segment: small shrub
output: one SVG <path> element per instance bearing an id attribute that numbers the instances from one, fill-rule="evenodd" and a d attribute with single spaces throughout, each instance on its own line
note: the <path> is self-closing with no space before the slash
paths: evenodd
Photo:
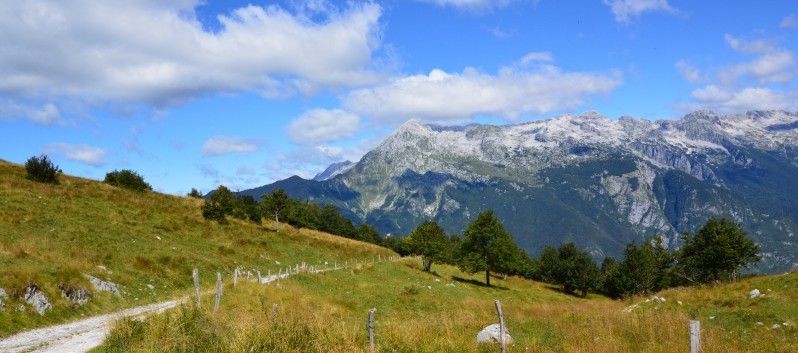
<path id="1" fill-rule="evenodd" d="M 199 190 L 192 188 L 190 192 L 186 195 L 190 197 L 202 199 L 203 197 Z"/>
<path id="2" fill-rule="evenodd" d="M 145 182 L 143 177 L 134 171 L 125 169 L 120 171 L 115 170 L 106 174 L 104 182 L 114 186 L 122 187 L 128 189 L 141 192 L 147 190 L 152 190 L 152 188 L 149 184 Z"/>
<path id="3" fill-rule="evenodd" d="M 28 179 L 39 182 L 58 184 L 57 176 L 61 171 L 58 166 L 54 165 L 50 159 L 45 154 L 38 157 L 32 157 L 27 160 L 25 164 Z"/>

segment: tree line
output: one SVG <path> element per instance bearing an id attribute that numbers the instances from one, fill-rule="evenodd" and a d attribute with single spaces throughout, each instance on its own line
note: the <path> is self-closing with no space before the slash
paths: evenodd
<path id="1" fill-rule="evenodd" d="M 383 240 L 379 232 L 368 224 L 355 225 L 351 220 L 345 217 L 331 204 L 321 206 L 315 203 L 289 197 L 283 189 L 275 189 L 269 194 L 262 195 L 260 203 L 252 196 L 235 193 L 222 185 L 212 192 L 202 205 L 201 209 L 204 219 L 215 221 L 221 224 L 226 224 L 228 216 L 261 224 L 264 217 L 274 219 L 277 233 L 281 222 L 300 228 L 316 230 L 344 237 L 381 245 Z M 188 196 L 203 197 L 198 191 L 193 190 Z"/>
<path id="2" fill-rule="evenodd" d="M 683 244 L 679 249 L 672 251 L 665 246 L 660 236 L 655 236 L 638 244 L 631 242 L 625 247 L 622 261 L 608 256 L 598 265 L 588 251 L 579 248 L 573 243 L 565 243 L 556 248 L 547 245 L 541 252 L 538 258 L 531 258 L 512 241 L 512 237 L 490 211 L 485 211 L 470 222 L 464 231 L 462 240 L 455 235 L 446 236 L 442 228 L 432 221 L 423 222 L 407 237 L 403 239 L 396 250 L 402 253 L 422 256 L 423 270 L 430 271 L 433 262 L 453 264 L 470 273 L 485 271 L 485 282 L 490 287 L 490 273 L 512 274 L 561 286 L 564 292 L 585 297 L 590 291 L 617 298 L 656 292 L 670 287 L 718 282 L 735 281 L 741 271 L 761 261 L 758 244 L 747 238 L 740 225 L 725 218 L 710 218 L 696 233 L 684 232 L 681 237 Z"/>

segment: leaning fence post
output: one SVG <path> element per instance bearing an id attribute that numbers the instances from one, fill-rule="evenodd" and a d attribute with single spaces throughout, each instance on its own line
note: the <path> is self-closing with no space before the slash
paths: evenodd
<path id="1" fill-rule="evenodd" d="M 217 286 L 216 299 L 213 314 L 215 315 L 218 310 L 220 302 L 220 299 L 222 295 L 222 278 L 220 272 L 217 272 Z"/>
<path id="2" fill-rule="evenodd" d="M 374 339 L 373 328 L 374 314 L 376 310 L 376 308 L 372 308 L 369 312 L 368 321 L 368 327 L 369 337 L 370 351 L 373 353 L 374 351 Z"/>
<path id="3" fill-rule="evenodd" d="M 197 308 L 201 307 L 200 293 L 199 284 L 199 275 L 198 268 L 194 268 L 192 274 L 195 290 L 196 294 Z"/>
<path id="4" fill-rule="evenodd" d="M 690 320 L 690 353 L 700 353 L 700 321 L 696 320 Z"/>
<path id="5" fill-rule="evenodd" d="M 260 270 L 258 270 L 257 273 L 258 283 L 259 285 L 262 284 L 262 278 Z"/>
<path id="6" fill-rule="evenodd" d="M 506 352 L 506 343 L 505 338 L 506 330 L 502 311 L 500 302 L 497 300 L 495 300 L 495 304 L 497 311 L 499 319 L 500 327 L 500 334 L 501 352 L 504 353 Z"/>

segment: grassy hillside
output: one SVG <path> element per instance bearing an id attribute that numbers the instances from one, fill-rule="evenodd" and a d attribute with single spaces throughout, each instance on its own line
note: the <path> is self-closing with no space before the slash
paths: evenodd
<path id="1" fill-rule="evenodd" d="M 234 221 L 227 227 L 203 220 L 200 211 L 201 200 L 165 195 L 152 192 L 140 193 L 109 186 L 97 181 L 61 175 L 60 185 L 42 184 L 27 180 L 22 166 L 0 160 L 0 288 L 4 288 L 10 298 L 5 300 L 5 310 L 0 313 L 0 338 L 25 329 L 63 322 L 185 295 L 190 292 L 192 267 L 199 267 L 202 282 L 212 288 L 217 270 L 229 279 L 236 267 L 261 270 L 263 274 L 303 262 L 318 264 L 370 259 L 378 254 L 393 255 L 388 249 L 316 232 L 300 231 L 281 225 L 281 232 L 276 234 L 272 223 L 267 222 L 262 226 Z M 53 309 L 42 316 L 32 311 L 29 305 L 19 298 L 30 283 L 40 287 L 53 304 Z M 75 306 L 61 296 L 59 285 L 75 288 L 79 287 L 94 291 L 94 297 L 85 306 Z M 120 285 L 124 295 L 120 298 L 105 292 L 96 292 L 83 274 L 88 274 Z M 20 304 L 28 307 L 24 313 L 15 310 Z"/>
<path id="2" fill-rule="evenodd" d="M 60 185 L 36 184 L 25 179 L 23 167 L 0 161 L 0 283 L 13 297 L 0 314 L 0 336 L 30 328 L 191 294 L 191 269 L 199 266 L 205 295 L 200 310 L 190 303 L 144 321 L 120 320 L 99 352 L 149 351 L 172 352 L 368 352 L 367 311 L 376 307 L 375 331 L 377 352 L 498 352 L 496 345 L 475 343 L 476 332 L 497 321 L 494 300 L 501 300 L 509 330 L 515 341 L 509 352 L 676 352 L 689 350 L 689 319 L 701 320 L 703 352 L 798 352 L 798 273 L 745 279 L 730 285 L 670 289 L 656 295 L 667 298 L 665 303 L 645 302 L 646 297 L 617 301 L 592 295 L 585 299 L 565 295 L 549 285 L 512 277 L 490 281 L 497 287 L 484 288 L 482 274 L 466 275 L 453 267 L 433 265 L 434 274 L 422 273 L 418 259 L 384 263 L 360 263 L 345 269 L 315 274 L 303 273 L 269 286 L 241 280 L 234 289 L 231 278 L 234 267 L 276 272 L 278 268 L 303 262 L 318 264 L 372 259 L 376 255 L 396 255 L 376 246 L 316 232 L 286 227 L 277 235 L 269 222 L 261 226 L 233 221 L 228 227 L 205 222 L 198 211 L 201 201 L 149 192 L 142 194 L 114 188 L 91 180 L 62 176 Z M 75 308 L 60 296 L 59 282 L 92 289 L 82 274 L 90 274 L 120 284 L 126 295 L 120 298 L 96 291 L 91 303 Z M 45 290 L 55 307 L 43 317 L 31 311 L 17 312 L 12 308 L 22 303 L 19 291 L 32 282 Z M 215 271 L 224 273 L 225 286 L 219 313 L 212 315 Z M 752 300 L 747 295 L 755 287 L 766 295 Z M 273 304 L 278 304 L 278 315 L 273 315 Z"/>

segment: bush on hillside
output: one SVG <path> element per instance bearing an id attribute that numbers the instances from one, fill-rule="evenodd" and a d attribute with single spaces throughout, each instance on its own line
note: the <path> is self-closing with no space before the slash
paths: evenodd
<path id="1" fill-rule="evenodd" d="M 230 190 L 223 185 L 220 185 L 205 201 L 201 208 L 202 214 L 205 219 L 215 221 L 220 224 L 228 224 L 226 217 L 228 215 L 232 215 L 236 204 L 235 198 Z"/>
<path id="2" fill-rule="evenodd" d="M 57 176 L 61 171 L 58 166 L 54 165 L 53 163 L 46 155 L 42 154 L 41 156 L 37 157 L 34 156 L 28 159 L 25 164 L 25 168 L 27 172 L 27 178 L 34 181 L 48 183 L 58 184 Z"/>
<path id="3" fill-rule="evenodd" d="M 115 170 L 106 174 L 104 182 L 114 186 L 121 187 L 136 191 L 152 190 L 152 188 L 149 184 L 145 182 L 143 177 L 134 171 L 125 169 L 120 171 Z"/>
<path id="4" fill-rule="evenodd" d="M 203 197 L 199 190 L 192 188 L 190 192 L 186 195 L 189 197 L 198 198 L 203 198 Z"/>

